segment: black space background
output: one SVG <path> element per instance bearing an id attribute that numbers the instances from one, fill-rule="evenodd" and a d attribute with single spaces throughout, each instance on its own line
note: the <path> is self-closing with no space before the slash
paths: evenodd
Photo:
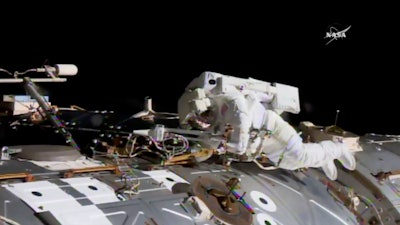
<path id="1" fill-rule="evenodd" d="M 298 115 L 290 115 L 290 122 L 295 124 L 302 120 L 309 120 L 322 125 L 330 125 L 334 122 L 336 109 L 341 110 L 338 125 L 359 134 L 370 132 L 400 134 L 398 69 L 399 51 L 398 18 L 388 10 L 392 6 L 384 6 L 384 11 L 373 5 L 365 8 L 361 6 L 352 7 L 334 2 L 326 6 L 317 5 L 297 6 L 287 3 L 279 7 L 266 4 L 244 6 L 240 4 L 217 6 L 213 4 L 195 5 L 148 3 L 147 7 L 132 3 L 122 4 L 118 2 L 85 6 L 69 3 L 32 9 L 8 8 L 2 7 L 2 11 L 7 13 L 1 21 L 0 48 L 0 68 L 20 71 L 41 66 L 47 59 L 50 65 L 61 63 L 73 63 L 79 67 L 79 74 L 65 83 L 39 84 L 50 97 L 52 103 L 63 106 L 75 104 L 87 109 L 106 109 L 130 115 L 140 110 L 145 96 L 152 96 L 156 111 L 176 112 L 177 100 L 191 80 L 206 70 L 239 77 L 250 77 L 299 87 L 302 112 Z M 346 38 L 326 45 L 325 33 L 331 24 L 341 29 L 351 25 Z M 18 85 L 0 84 L 0 94 L 24 94 L 23 89 Z"/>

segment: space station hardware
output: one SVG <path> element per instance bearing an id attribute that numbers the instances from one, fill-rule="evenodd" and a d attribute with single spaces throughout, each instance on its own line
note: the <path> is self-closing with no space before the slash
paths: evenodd
<path id="1" fill-rule="evenodd" d="M 335 125 L 330 126 L 326 127 L 314 125 L 312 122 L 306 121 L 300 122 L 299 128 L 302 132 L 302 135 L 307 142 L 320 142 L 326 140 L 330 140 L 336 142 L 340 142 L 345 143 L 348 149 L 353 153 L 358 152 L 363 150 L 360 144 L 360 137 L 353 133 L 345 130 Z"/>
<path id="2" fill-rule="evenodd" d="M 300 109 L 298 91 L 296 87 L 253 79 L 238 78 L 211 72 L 204 72 L 189 84 L 178 102 L 179 127 L 170 127 L 166 124 L 159 123 L 160 119 L 178 119 L 176 114 L 162 113 L 153 110 L 150 97 L 145 98 L 144 110 L 131 116 L 128 120 L 144 119 L 151 129 L 138 130 L 120 123 L 105 126 L 97 129 L 86 129 L 77 125 L 55 123 L 56 113 L 49 105 L 47 99 L 37 100 L 40 96 L 31 80 L 22 80 L 27 91 L 41 108 L 45 118 L 62 131 L 89 131 L 96 134 L 87 148 L 94 155 L 85 157 L 71 146 L 39 145 L 7 146 L 2 149 L 0 198 L 5 203 L 0 205 L 0 220 L 13 224 L 108 224 L 141 224 L 190 225 L 194 224 L 245 225 L 268 224 L 272 225 L 333 224 L 394 224 L 399 221 L 398 210 L 398 168 L 387 167 L 391 165 L 398 165 L 398 157 L 387 152 L 394 140 L 398 141 L 399 137 L 369 137 L 363 145 L 369 153 L 365 154 L 359 143 L 364 140 L 349 133 L 340 133 L 337 127 L 322 129 L 310 123 L 302 123 L 303 137 L 279 115 L 283 112 L 299 113 Z M 69 66 L 39 68 L 33 71 L 50 73 L 46 79 L 58 79 L 58 74 L 73 75 L 77 70 Z M 359 154 L 357 170 L 349 172 L 355 165 L 353 154 Z M 10 156 L 12 149 L 23 149 L 18 154 Z M 334 159 L 341 160 L 343 167 L 333 164 Z M 10 73 L 13 79 L 19 79 L 19 73 Z M 322 170 L 306 169 L 302 167 L 321 167 Z M 332 181 L 338 175 L 344 179 Z M 257 166 L 247 164 L 254 161 Z M 79 115 L 88 113 L 80 110 Z"/>
<path id="3" fill-rule="evenodd" d="M 7 74 L 12 77 L 4 78 L 0 78 L 0 83 L 21 83 L 25 80 L 24 79 L 19 77 L 31 72 L 44 73 L 47 75 L 47 78 L 35 78 L 29 79 L 33 82 L 64 82 L 68 79 L 59 77 L 62 76 L 73 76 L 77 74 L 78 72 L 78 67 L 72 64 L 57 64 L 53 67 L 46 65 L 44 67 L 38 68 L 29 69 L 25 71 L 21 72 L 17 71 L 13 72 L 13 73 L 5 69 L 0 68 L 0 72 L 3 72 Z"/>
<path id="4" fill-rule="evenodd" d="M 0 104 L 0 113 L 4 115 L 20 115 L 32 112 L 33 111 L 40 107 L 37 101 L 30 96 L 28 95 L 3 95 L 3 100 Z M 49 96 L 42 96 L 46 101 L 50 105 L 52 104 L 49 100 Z"/>
<path id="5" fill-rule="evenodd" d="M 68 130 L 65 129 L 65 126 L 62 121 L 57 116 L 55 110 L 44 97 L 40 94 L 36 85 L 34 84 L 37 82 L 64 82 L 68 80 L 65 78 L 60 78 L 60 76 L 73 76 L 78 73 L 78 69 L 75 65 L 69 64 L 57 64 L 53 67 L 45 65 L 41 68 L 34 68 L 26 70 L 22 72 L 16 71 L 12 73 L 9 71 L 4 69 L 0 69 L 0 72 L 3 72 L 12 77 L 9 78 L 0 79 L 0 83 L 22 83 L 24 88 L 29 95 L 35 100 L 39 107 L 29 113 L 32 113 L 33 120 L 40 118 L 46 118 L 55 126 L 57 131 L 62 134 L 66 142 L 79 151 L 79 147 Z M 47 78 L 30 78 L 24 74 L 31 73 L 31 72 L 44 73 L 46 74 Z M 18 78 L 22 76 L 22 78 Z"/>

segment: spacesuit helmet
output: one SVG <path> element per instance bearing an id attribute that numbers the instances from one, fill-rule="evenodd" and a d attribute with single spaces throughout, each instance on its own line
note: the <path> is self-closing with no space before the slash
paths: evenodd
<path id="1" fill-rule="evenodd" d="M 207 110 L 199 112 L 193 112 L 189 114 L 186 120 L 188 125 L 195 129 L 206 130 L 211 127 L 214 122 L 214 114 L 212 110 L 211 109 L 207 109 Z"/>
<path id="2" fill-rule="evenodd" d="M 211 106 L 211 102 L 210 98 L 206 95 L 206 90 L 202 88 L 197 88 L 193 89 L 185 90 L 185 92 L 181 97 L 178 102 L 178 112 L 180 119 L 180 123 L 183 127 L 187 126 L 204 130 L 211 126 L 213 119 L 212 113 L 209 111 Z"/>

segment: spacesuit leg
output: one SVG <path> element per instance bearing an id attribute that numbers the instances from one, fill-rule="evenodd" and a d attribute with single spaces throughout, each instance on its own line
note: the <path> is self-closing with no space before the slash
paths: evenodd
<path id="1" fill-rule="evenodd" d="M 271 137 L 266 139 L 263 144 L 263 152 L 274 162 L 281 168 L 292 169 L 290 170 L 306 167 L 321 167 L 330 179 L 336 179 L 337 173 L 333 160 L 338 159 L 347 169 L 354 170 L 356 165 L 355 159 L 354 157 L 344 144 L 330 141 L 324 141 L 317 143 L 302 143 L 302 140 L 296 132 L 294 128 L 273 111 L 267 110 L 266 128 L 271 131 Z"/>
<path id="2" fill-rule="evenodd" d="M 296 157 L 298 157 L 299 161 L 307 167 L 319 167 L 323 166 L 327 162 L 332 160 L 337 159 L 342 163 L 344 167 L 350 170 L 355 170 L 355 160 L 353 155 L 349 152 L 344 144 L 331 141 L 322 141 L 318 143 L 302 143 L 301 147 L 299 146 L 295 148 L 301 148 L 301 150 L 296 150 Z"/>
<path id="3" fill-rule="evenodd" d="M 346 146 L 343 144 L 330 141 L 323 141 L 318 143 L 302 143 L 301 146 L 297 146 L 297 148 L 302 150 L 295 150 L 288 153 L 287 157 L 292 157 L 289 155 L 294 153 L 300 162 L 305 167 L 321 167 L 322 169 L 329 179 L 333 180 L 337 180 L 337 171 L 336 167 L 334 163 L 334 159 L 338 159 L 346 169 L 354 170 L 356 165 L 355 159 L 351 152 L 347 150 Z"/>

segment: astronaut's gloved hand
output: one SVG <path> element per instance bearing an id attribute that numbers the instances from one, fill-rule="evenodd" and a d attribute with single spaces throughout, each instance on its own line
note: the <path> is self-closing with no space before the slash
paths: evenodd
<path id="1" fill-rule="evenodd" d="M 354 156 L 345 146 L 341 156 L 337 158 L 344 167 L 349 170 L 355 170 L 356 168 L 356 161 Z"/>

